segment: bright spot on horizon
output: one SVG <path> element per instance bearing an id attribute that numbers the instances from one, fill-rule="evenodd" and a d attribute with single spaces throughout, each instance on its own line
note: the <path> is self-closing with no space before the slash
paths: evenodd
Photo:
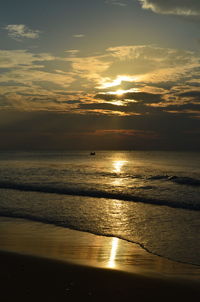
<path id="1" fill-rule="evenodd" d="M 112 241 L 112 246 L 109 260 L 108 265 L 109 268 L 115 268 L 115 260 L 117 252 L 119 240 L 118 238 L 113 238 Z"/>

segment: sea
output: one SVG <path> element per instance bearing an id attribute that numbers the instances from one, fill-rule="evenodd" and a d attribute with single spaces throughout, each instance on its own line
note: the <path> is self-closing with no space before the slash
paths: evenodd
<path id="1" fill-rule="evenodd" d="M 97 151 L 95 155 L 91 155 L 89 151 L 72 151 L 68 152 L 54 151 L 50 152 L 44 151 L 38 152 L 0 152 L 0 216 L 16 218 L 22 218 L 33 221 L 37 221 L 100 235 L 117 237 L 137 244 L 150 253 L 176 261 L 200 266 L 200 154 L 193 152 L 127 151 Z"/>

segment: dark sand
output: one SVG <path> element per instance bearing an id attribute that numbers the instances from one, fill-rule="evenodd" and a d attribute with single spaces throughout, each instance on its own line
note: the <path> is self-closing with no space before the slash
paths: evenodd
<path id="1" fill-rule="evenodd" d="M 1 301 L 80 301 L 84 300 L 89 301 L 165 301 L 200 301 L 200 278 L 199 268 L 195 266 L 176 263 L 148 253 L 136 245 L 114 238 L 107 238 L 38 223 L 21 220 L 2 218 L 0 222 L 0 293 Z"/>
<path id="2" fill-rule="evenodd" d="M 61 262 L 55 260 L 45 259 L 29 256 L 25 256 L 3 252 L 0 254 L 1 268 L 0 276 L 1 284 L 1 301 L 81 301 L 84 299 L 94 301 L 130 301 L 199 301 L 200 297 L 200 287 L 193 282 L 181 282 L 177 280 L 171 280 L 161 278 L 147 277 L 142 275 L 111 270 L 74 265 Z"/>

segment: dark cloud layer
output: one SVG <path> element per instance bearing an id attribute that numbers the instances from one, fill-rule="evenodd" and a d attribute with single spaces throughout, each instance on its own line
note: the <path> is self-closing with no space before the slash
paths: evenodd
<path id="1" fill-rule="evenodd" d="M 192 115 L 190 114 L 199 115 L 200 113 L 200 104 L 198 103 L 192 103 L 190 102 L 182 104 L 167 104 L 164 106 L 160 105 L 159 107 L 146 105 L 145 103 L 141 102 L 136 103 L 134 102 L 130 102 L 125 105 L 117 105 L 109 103 L 81 103 L 77 108 L 77 109 L 86 110 L 92 110 L 92 111 L 96 110 L 120 112 L 128 114 L 142 114 L 140 115 L 150 114 L 152 115 L 152 119 L 155 115 L 163 116 L 167 112 L 171 112 L 182 113 L 184 112 L 188 114 L 188 118 Z"/>
<path id="2" fill-rule="evenodd" d="M 177 94 L 181 97 L 187 97 L 200 101 L 200 91 L 186 91 L 188 92 L 184 92 Z"/>
<path id="3" fill-rule="evenodd" d="M 72 114 L 39 112 L 0 111 L 0 149 L 21 149 L 25 150 L 38 149 L 89 149 L 153 149 L 176 150 L 200 150 L 199 130 L 199 119 L 189 118 L 183 114 L 171 114 L 167 113 L 151 115 L 129 116 L 113 116 L 94 113 L 90 115 L 80 114 Z M 137 136 L 131 135 L 123 135 L 129 131 L 136 132 Z M 101 136 L 97 135 L 100 130 Z"/>
<path id="4" fill-rule="evenodd" d="M 166 107 L 166 110 L 179 111 L 181 111 L 186 110 L 195 112 L 196 110 L 199 114 L 200 112 L 200 104 L 188 103 L 187 104 L 175 105 L 170 105 Z"/>
<path id="5" fill-rule="evenodd" d="M 85 104 L 83 103 L 79 105 L 78 109 L 87 110 L 100 110 L 105 111 L 105 110 L 124 113 L 132 115 L 137 114 L 150 114 L 148 113 L 157 114 L 162 114 L 162 108 L 148 106 L 143 103 L 140 103 L 130 102 L 125 105 L 117 105 L 109 103 L 87 103 Z"/>
<path id="6" fill-rule="evenodd" d="M 129 100 L 133 100 L 140 101 L 146 103 L 157 103 L 162 101 L 162 95 L 158 94 L 149 93 L 143 92 L 128 92 L 121 95 L 113 94 L 98 94 L 94 97 L 97 99 L 99 99 L 107 101 L 111 101 L 116 99 L 121 100 L 125 99 Z"/>

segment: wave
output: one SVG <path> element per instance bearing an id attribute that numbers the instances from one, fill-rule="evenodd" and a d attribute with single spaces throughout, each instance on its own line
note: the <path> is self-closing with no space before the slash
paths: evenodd
<path id="1" fill-rule="evenodd" d="M 172 176 L 164 175 L 155 175 L 150 177 L 147 179 L 152 180 L 166 180 L 171 181 L 175 183 L 184 185 L 193 186 L 200 186 L 200 180 L 198 179 L 193 178 L 189 177 Z"/>
<path id="2" fill-rule="evenodd" d="M 8 182 L 0 182 L 0 189 L 9 189 L 21 191 L 33 192 L 57 194 L 77 196 L 90 197 L 98 198 L 115 199 L 124 201 L 137 202 L 145 203 L 150 204 L 162 206 L 168 206 L 173 208 L 177 208 L 191 210 L 200 210 L 200 203 L 188 203 L 183 201 L 179 202 L 171 200 L 158 199 L 152 198 L 148 198 L 141 196 L 134 195 L 129 193 L 127 194 L 123 192 L 112 191 L 112 190 L 108 191 L 92 189 L 75 188 L 71 187 L 72 188 L 66 187 L 56 187 L 45 185 L 40 185 L 20 183 Z"/>
<path id="3" fill-rule="evenodd" d="M 145 179 L 154 181 L 155 180 L 172 181 L 170 182 L 176 183 L 181 185 L 192 186 L 200 187 L 200 181 L 199 179 L 185 176 L 167 175 L 154 175 L 146 178 L 144 175 L 140 175 L 138 174 L 134 175 L 125 173 L 120 173 L 106 172 L 102 172 L 98 173 L 97 172 L 93 173 L 88 173 L 88 175 L 98 174 L 99 177 L 104 177 L 119 178 L 141 179 Z"/>
<path id="4" fill-rule="evenodd" d="M 173 176 L 168 179 L 176 183 L 181 184 L 193 186 L 200 186 L 200 180 L 188 177 L 181 177 Z"/>

